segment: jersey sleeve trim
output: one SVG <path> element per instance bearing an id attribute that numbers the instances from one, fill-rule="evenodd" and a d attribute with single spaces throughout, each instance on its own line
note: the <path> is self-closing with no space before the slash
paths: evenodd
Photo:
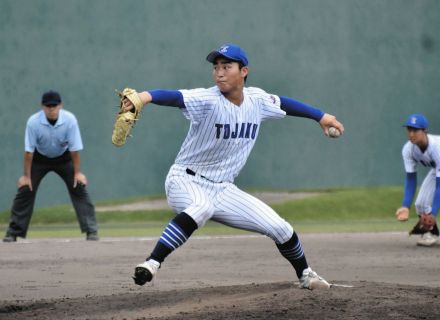
<path id="1" fill-rule="evenodd" d="M 434 195 L 433 200 L 432 207 L 432 211 L 431 213 L 435 216 L 437 216 L 440 208 L 440 177 L 436 177 L 436 186 Z"/>

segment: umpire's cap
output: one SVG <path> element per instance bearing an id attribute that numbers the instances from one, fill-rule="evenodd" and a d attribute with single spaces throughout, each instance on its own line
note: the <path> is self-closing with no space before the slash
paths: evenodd
<path id="1" fill-rule="evenodd" d="M 60 94 L 58 92 L 51 90 L 46 92 L 42 95 L 42 102 L 41 100 L 42 105 L 49 106 L 47 105 L 52 105 L 54 106 L 59 104 L 62 102 Z"/>
<path id="2" fill-rule="evenodd" d="M 407 119 L 407 120 L 403 126 L 405 127 L 409 127 L 419 129 L 427 129 L 428 127 L 428 121 L 424 115 L 420 114 L 411 114 Z"/>
<path id="3" fill-rule="evenodd" d="M 240 63 L 244 66 L 248 66 L 248 59 L 244 50 L 239 47 L 239 46 L 229 43 L 223 45 L 219 48 L 215 50 L 208 54 L 207 58 L 206 58 L 208 62 L 214 63 L 216 59 L 220 56 Z"/>

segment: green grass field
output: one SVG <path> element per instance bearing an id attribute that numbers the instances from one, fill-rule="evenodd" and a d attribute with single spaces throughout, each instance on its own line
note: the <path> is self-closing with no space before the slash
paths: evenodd
<path id="1" fill-rule="evenodd" d="M 407 223 L 397 222 L 394 217 L 395 210 L 400 205 L 402 194 L 402 187 L 369 187 L 364 188 L 317 190 L 323 193 L 316 197 L 290 201 L 272 206 L 279 214 L 292 224 L 299 233 L 312 232 L 372 232 L 395 231 L 408 231 L 415 222 L 415 213 L 412 211 L 412 219 Z M 97 212 L 100 236 L 104 237 L 151 236 L 158 237 L 168 222 L 175 214 L 169 210 L 155 210 L 151 211 L 123 211 Z M 29 232 L 27 238 L 66 237 L 81 237 L 75 214 L 70 204 L 36 209 L 33 216 Z M 208 222 L 206 226 L 196 231 L 197 235 L 245 234 L 248 232 L 230 228 L 214 222 Z M 124 204 L 149 199 L 157 199 L 161 196 L 141 197 L 100 202 L 96 205 Z M 9 217 L 9 212 L 0 212 L 0 225 L 5 230 Z"/>

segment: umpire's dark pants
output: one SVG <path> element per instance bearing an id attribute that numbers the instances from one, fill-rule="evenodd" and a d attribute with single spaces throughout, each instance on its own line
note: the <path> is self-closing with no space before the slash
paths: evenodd
<path id="1" fill-rule="evenodd" d="M 26 236 L 33 211 L 37 191 L 41 181 L 48 172 L 53 171 L 61 177 L 65 183 L 68 189 L 72 203 L 76 213 L 80 228 L 83 233 L 97 232 L 97 226 L 95 210 L 88 194 L 85 186 L 81 184 L 77 184 L 76 188 L 73 188 L 74 178 L 74 172 L 73 163 L 70 156 L 70 152 L 67 151 L 64 155 L 53 159 L 45 157 L 35 152 L 34 155 L 31 168 L 31 178 L 33 191 L 27 186 L 19 188 L 12 205 L 10 223 L 6 234 L 25 238 Z"/>

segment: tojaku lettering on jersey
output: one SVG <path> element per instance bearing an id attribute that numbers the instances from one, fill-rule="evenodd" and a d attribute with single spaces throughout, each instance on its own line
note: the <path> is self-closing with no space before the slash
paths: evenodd
<path id="1" fill-rule="evenodd" d="M 215 124 L 216 129 L 216 139 L 227 139 L 231 138 L 232 139 L 241 138 L 250 139 L 248 138 L 255 139 L 256 137 L 256 133 L 258 128 L 258 124 L 246 123 L 242 123 L 240 124 L 236 123 L 234 127 L 229 124 Z M 231 133 L 231 127 L 235 128 Z"/>

